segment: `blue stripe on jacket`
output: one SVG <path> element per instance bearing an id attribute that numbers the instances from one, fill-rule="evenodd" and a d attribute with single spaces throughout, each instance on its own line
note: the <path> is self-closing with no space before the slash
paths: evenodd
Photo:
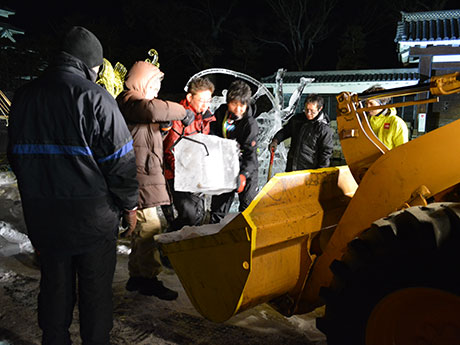
<path id="1" fill-rule="evenodd" d="M 125 155 L 132 150 L 133 150 L 133 140 L 131 140 L 127 143 L 121 148 L 114 153 L 104 158 L 98 159 L 99 164 L 100 163 L 110 160 L 112 160 L 120 158 Z"/>
<path id="2" fill-rule="evenodd" d="M 79 155 L 92 155 L 92 150 L 88 147 L 73 146 L 63 145 L 54 145 L 32 144 L 17 144 L 13 146 L 12 151 L 13 154 L 56 154 Z"/>
<path id="3" fill-rule="evenodd" d="M 17 144 L 13 145 L 12 152 L 14 154 L 24 155 L 31 154 L 41 154 L 68 155 L 79 156 L 77 155 L 91 156 L 93 155 L 92 150 L 88 147 L 61 145 L 32 144 L 31 144 Z M 98 162 L 101 163 L 106 161 L 120 158 L 129 152 L 133 149 L 133 140 L 131 140 L 121 148 L 114 153 L 106 157 L 99 159 Z"/>

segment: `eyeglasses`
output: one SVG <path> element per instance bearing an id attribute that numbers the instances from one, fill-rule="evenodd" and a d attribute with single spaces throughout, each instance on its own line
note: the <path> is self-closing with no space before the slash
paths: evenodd
<path id="1" fill-rule="evenodd" d="M 306 114 L 318 114 L 319 112 L 319 110 L 315 109 L 317 110 L 307 109 L 307 108 L 304 110 Z"/>
<path id="2" fill-rule="evenodd" d="M 203 104 L 205 104 L 209 103 L 213 100 L 211 99 L 200 99 L 195 97 L 191 97 L 193 98 L 195 102 Z"/>

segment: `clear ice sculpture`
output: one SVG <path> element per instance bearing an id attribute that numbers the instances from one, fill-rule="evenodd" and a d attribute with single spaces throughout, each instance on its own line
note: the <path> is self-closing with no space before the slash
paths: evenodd
<path id="1" fill-rule="evenodd" d="M 237 188 L 237 179 L 239 172 L 239 151 L 237 142 L 234 140 L 225 139 L 212 135 L 195 134 L 181 138 L 174 147 L 175 163 L 175 172 L 174 187 L 176 191 L 181 191 L 201 193 L 212 195 L 233 191 Z"/>

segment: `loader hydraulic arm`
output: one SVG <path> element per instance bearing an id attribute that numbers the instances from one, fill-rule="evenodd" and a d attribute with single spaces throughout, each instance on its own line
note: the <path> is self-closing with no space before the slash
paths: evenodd
<path id="1" fill-rule="evenodd" d="M 371 107 L 365 107 L 363 101 L 371 99 L 391 98 L 411 95 L 429 92 L 431 96 L 445 95 L 460 92 L 460 72 L 440 76 L 432 77 L 429 82 L 411 86 L 365 94 L 359 94 L 347 92 L 343 92 L 337 96 L 337 119 L 343 154 L 352 173 L 358 183 L 359 183 L 367 170 L 380 156 L 388 152 L 388 148 L 379 140 L 372 130 L 369 124 L 366 113 L 371 110 L 382 109 L 393 107 L 399 107 L 436 102 L 440 99 L 436 97 L 430 97 L 420 100 L 382 105 Z"/>
<path id="2" fill-rule="evenodd" d="M 449 74 L 441 76 L 436 76 L 431 78 L 430 83 L 430 90 L 431 94 L 436 95 L 446 95 L 460 92 L 460 71 L 455 73 Z"/>

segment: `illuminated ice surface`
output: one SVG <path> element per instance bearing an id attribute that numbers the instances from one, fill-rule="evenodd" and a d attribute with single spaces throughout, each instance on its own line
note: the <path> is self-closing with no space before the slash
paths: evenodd
<path id="1" fill-rule="evenodd" d="M 213 195 L 235 190 L 237 186 L 236 183 L 239 170 L 239 150 L 236 141 L 232 140 L 224 139 L 211 135 L 196 134 L 182 138 L 176 145 L 174 149 L 175 161 L 175 172 L 174 187 L 176 191 L 183 191 L 208 194 Z"/>

